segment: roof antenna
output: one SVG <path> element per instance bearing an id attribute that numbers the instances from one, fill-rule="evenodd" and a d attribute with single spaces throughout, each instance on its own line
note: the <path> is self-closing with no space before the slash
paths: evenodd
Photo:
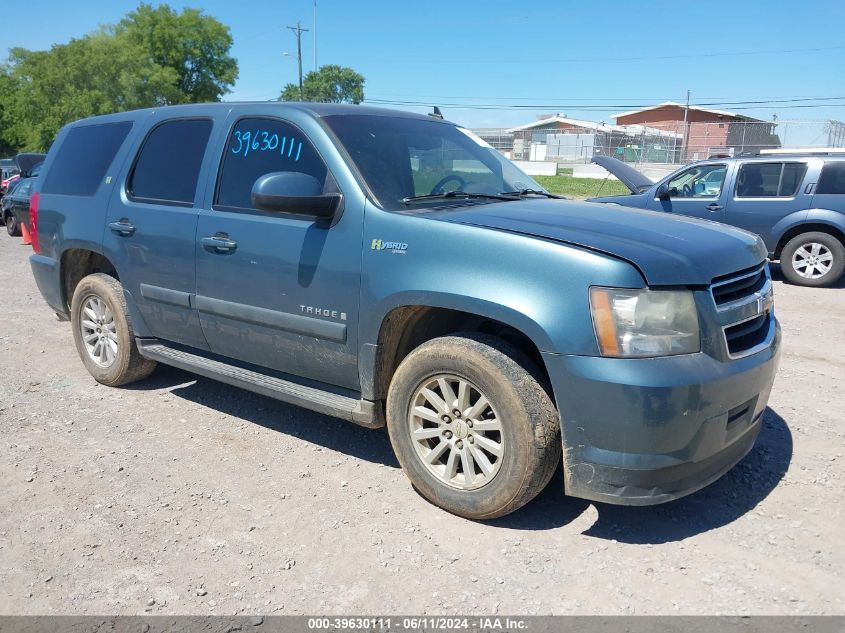
<path id="1" fill-rule="evenodd" d="M 433 111 L 428 115 L 435 118 L 442 119 L 444 118 L 440 109 L 438 106 L 433 106 Z"/>

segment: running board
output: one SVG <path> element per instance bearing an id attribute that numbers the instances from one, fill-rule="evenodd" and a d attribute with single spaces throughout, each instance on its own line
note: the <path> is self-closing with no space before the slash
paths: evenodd
<path id="1" fill-rule="evenodd" d="M 171 347 L 156 340 L 137 339 L 138 350 L 144 357 L 291 404 L 343 419 L 368 428 L 379 428 L 384 426 L 383 416 L 379 415 L 376 403 L 336 394 L 327 391 L 247 369 Z"/>

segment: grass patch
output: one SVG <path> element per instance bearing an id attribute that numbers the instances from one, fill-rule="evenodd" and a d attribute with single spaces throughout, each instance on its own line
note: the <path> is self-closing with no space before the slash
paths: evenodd
<path id="1" fill-rule="evenodd" d="M 625 195 L 630 194 L 630 190 L 618 180 L 608 180 L 572 177 L 572 169 L 563 169 L 555 176 L 532 176 L 535 180 L 550 192 L 572 198 L 583 199 L 596 196 Z"/>

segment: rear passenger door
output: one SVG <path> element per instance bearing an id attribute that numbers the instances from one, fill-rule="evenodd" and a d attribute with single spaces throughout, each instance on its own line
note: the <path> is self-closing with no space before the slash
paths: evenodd
<path id="1" fill-rule="evenodd" d="M 321 154 L 299 126 L 274 116 L 242 116 L 234 120 L 222 153 L 213 204 L 200 214 L 197 235 L 197 304 L 204 331 L 212 351 L 227 357 L 274 370 L 355 390 L 360 388 L 357 367 L 357 332 L 363 224 L 362 210 L 349 206 L 332 226 L 311 217 L 262 211 L 253 207 L 250 193 L 256 180 L 267 173 L 292 171 L 308 174 L 323 184 L 323 193 L 340 191 Z"/>
<path id="2" fill-rule="evenodd" d="M 201 349 L 208 349 L 192 299 L 195 288 L 194 246 L 198 212 L 197 190 L 204 157 L 213 125 L 212 117 L 184 118 L 161 118 L 147 121 L 148 131 L 124 180 L 109 205 L 104 244 L 106 254 L 114 264 L 125 290 L 130 293 L 150 334 L 157 338 Z"/>
<path id="3" fill-rule="evenodd" d="M 750 161 L 739 165 L 735 184 L 728 205 L 725 222 L 760 235 L 766 244 L 769 251 L 774 252 L 780 231 L 774 230 L 778 223 L 786 217 L 797 212 L 805 212 L 809 207 L 810 195 L 805 193 L 803 186 L 808 166 L 805 161 L 778 161 L 764 162 Z"/>

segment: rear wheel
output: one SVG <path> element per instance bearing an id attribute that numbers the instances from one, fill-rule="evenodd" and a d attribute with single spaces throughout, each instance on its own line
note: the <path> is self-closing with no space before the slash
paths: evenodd
<path id="1" fill-rule="evenodd" d="M 533 499 L 547 484 L 561 460 L 560 428 L 557 412 L 539 377 L 541 373 L 517 349 L 494 337 L 468 334 L 434 339 L 413 350 L 398 367 L 391 384 L 387 404 L 387 421 L 391 442 L 402 467 L 418 491 L 433 503 L 455 514 L 474 519 L 489 519 L 510 513 Z"/>
<path id="2" fill-rule="evenodd" d="M 819 232 L 808 232 L 792 238 L 784 247 L 780 258 L 781 268 L 786 279 L 792 283 L 805 286 L 818 287 L 828 286 L 835 283 L 841 276 L 845 267 L 845 248 L 837 238 L 827 233 Z"/>
<path id="3" fill-rule="evenodd" d="M 71 318 L 74 337 L 78 353 L 89 372 L 98 382 L 111 386 L 117 386 L 137 381 L 149 376 L 156 367 L 156 363 L 141 356 L 138 351 L 121 283 L 110 276 L 100 272 L 83 278 L 75 289 L 71 306 Z"/>
<path id="4" fill-rule="evenodd" d="M 4 221 L 7 232 L 10 236 L 16 237 L 21 235 L 19 224 L 16 217 L 10 212 L 8 211 L 4 213 Z"/>

